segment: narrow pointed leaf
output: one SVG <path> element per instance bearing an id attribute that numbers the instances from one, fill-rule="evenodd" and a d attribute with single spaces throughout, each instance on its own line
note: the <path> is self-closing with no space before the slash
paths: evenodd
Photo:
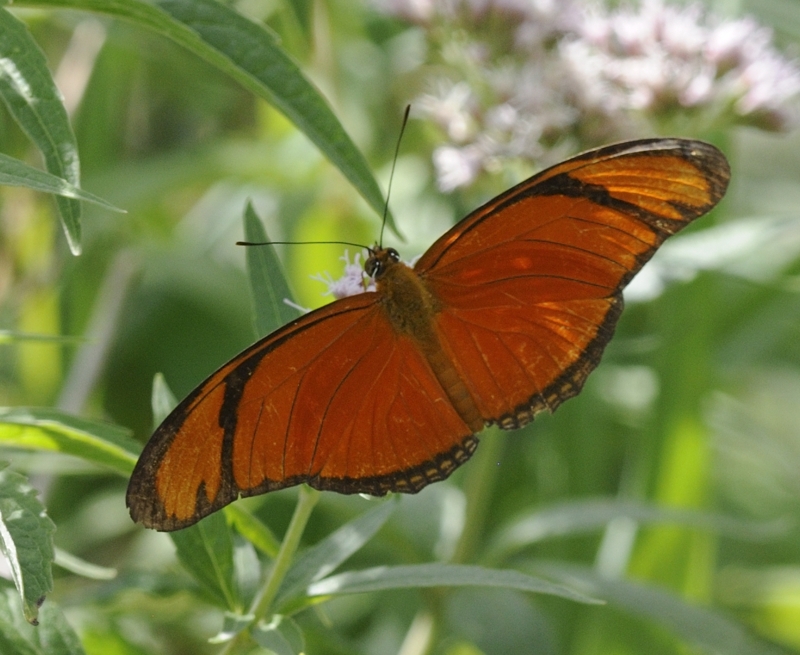
<path id="1" fill-rule="evenodd" d="M 154 377 L 153 385 L 151 395 L 151 406 L 153 414 L 154 428 L 156 428 L 169 414 L 177 404 L 177 400 L 168 385 L 162 373 L 157 373 Z"/>
<path id="2" fill-rule="evenodd" d="M 54 409 L 17 407 L 13 408 L 0 408 L 0 444 L 33 450 L 44 450 L 72 455 L 110 468 L 123 475 L 129 475 L 137 459 L 141 446 L 129 436 L 129 431 L 113 425 L 76 417 Z"/>
<path id="3" fill-rule="evenodd" d="M 54 563 L 58 566 L 75 574 L 89 579 L 98 580 L 110 580 L 116 578 L 118 573 L 116 569 L 112 568 L 99 566 L 86 561 L 58 548 L 55 548 L 55 558 Z"/>
<path id="4" fill-rule="evenodd" d="M 89 202 L 115 212 L 125 213 L 125 211 L 90 193 L 82 190 L 64 179 L 28 165 L 21 161 L 0 153 L 0 185 L 19 186 L 27 187 L 37 191 L 50 193 L 68 198 Z"/>
<path id="5" fill-rule="evenodd" d="M 311 583 L 321 579 L 329 574 L 356 552 L 383 526 L 397 506 L 396 500 L 392 499 L 371 509 L 334 532 L 315 546 L 309 549 L 294 562 L 285 579 L 276 601 L 279 606 L 283 601 L 302 594 L 306 587 Z"/>
<path id="6" fill-rule="evenodd" d="M 469 586 L 498 587 L 559 596 L 582 603 L 594 603 L 603 602 L 567 584 L 557 584 L 543 578 L 531 576 L 515 570 L 492 569 L 479 566 L 430 563 L 417 565 L 375 567 L 370 569 L 344 573 L 312 583 L 307 589 L 308 596 L 322 596 L 405 588 L 456 587 Z"/>
<path id="7" fill-rule="evenodd" d="M 270 102 L 298 127 L 345 176 L 380 217 L 383 212 L 384 198 L 363 156 L 348 135 L 324 98 L 280 45 L 276 37 L 262 25 L 254 23 L 224 4 L 212 0 L 60 0 L 38 0 L 30 5 L 89 10 L 126 19 L 164 35 L 223 71 L 256 95 Z M 391 215 L 386 220 L 390 228 L 396 231 Z"/>
<path id="8" fill-rule="evenodd" d="M 48 68 L 44 54 L 34 40 L 23 23 L 8 11 L 0 7 L 0 95 L 11 113 L 24 131 L 42 153 L 47 170 L 58 178 L 62 178 L 75 187 L 80 186 L 79 160 L 76 142 L 61 95 L 56 87 Z M 81 203 L 75 199 L 58 195 L 56 200 L 68 243 L 73 254 L 80 254 L 81 223 Z"/>
<path id="9" fill-rule="evenodd" d="M 241 503 L 234 503 L 227 506 L 223 510 L 228 520 L 238 533 L 264 554 L 273 559 L 277 556 L 280 546 L 280 542 L 265 524 L 246 510 Z"/>
<path id="10" fill-rule="evenodd" d="M 285 303 L 285 299 L 291 300 L 292 296 L 281 265 L 274 248 L 271 244 L 259 246 L 246 246 L 246 261 L 251 290 L 257 334 L 261 337 L 266 335 L 298 317 L 298 311 Z M 244 216 L 244 232 L 246 241 L 261 243 L 269 241 L 267 234 L 251 203 L 248 202 Z"/>
<path id="11" fill-rule="evenodd" d="M 774 539 L 787 531 L 792 526 L 787 520 L 759 521 L 747 521 L 724 515 L 670 507 L 661 507 L 633 501 L 610 498 L 596 498 L 559 504 L 539 510 L 518 518 L 501 531 L 492 547 L 493 561 L 526 546 L 548 539 L 601 530 L 611 521 L 618 518 L 628 518 L 644 524 L 671 524 L 708 530 L 739 539 L 756 540 Z"/>
<path id="12" fill-rule="evenodd" d="M 0 330 L 0 344 L 7 344 L 19 341 L 31 341 L 70 344 L 77 344 L 85 341 L 84 337 L 43 334 L 20 332 L 9 330 Z"/>

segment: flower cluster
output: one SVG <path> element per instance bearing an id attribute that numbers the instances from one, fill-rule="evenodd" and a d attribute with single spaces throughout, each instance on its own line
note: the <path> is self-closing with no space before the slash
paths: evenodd
<path id="1" fill-rule="evenodd" d="M 328 288 L 324 295 L 332 295 L 336 300 L 370 291 L 376 291 L 375 281 L 366 276 L 361 259 L 361 253 L 356 253 L 352 263 L 349 257 L 349 252 L 345 251 L 344 255 L 340 259 L 345 263 L 345 270 L 341 278 L 333 279 L 331 275 L 327 273 L 314 276 L 311 278 L 326 284 Z"/>
<path id="2" fill-rule="evenodd" d="M 800 70 L 795 63 L 783 58 L 772 46 L 772 32 L 749 17 L 726 21 L 707 13 L 698 5 L 679 7 L 665 5 L 659 0 L 648 0 L 638 10 L 622 9 L 606 15 L 594 14 L 583 21 L 577 34 L 562 45 L 561 54 L 570 65 L 573 79 L 580 79 L 584 88 L 594 87 L 592 94 L 603 103 L 612 103 L 606 111 L 629 110 L 640 111 L 657 120 L 664 120 L 681 111 L 706 110 L 705 126 L 737 122 L 749 123 L 768 130 L 786 130 L 796 119 L 792 102 L 800 91 Z M 599 76 L 587 73 L 589 69 L 599 72 Z"/>
<path id="3" fill-rule="evenodd" d="M 639 6 L 612 10 L 571 0 L 392 0 L 380 5 L 383 10 L 416 24 L 423 31 L 436 58 L 433 76 L 427 76 L 428 91 L 414 103 L 415 111 L 439 125 L 449 142 L 433 153 L 439 187 L 446 191 L 471 183 L 481 171 L 494 171 L 513 157 L 540 166 L 553 163 L 578 150 L 621 138 L 675 131 L 700 135 L 706 130 L 741 123 L 775 131 L 792 126 L 800 87 L 800 68 L 773 48 L 771 31 L 749 18 L 722 20 L 697 5 L 671 6 L 659 0 L 646 0 Z"/>

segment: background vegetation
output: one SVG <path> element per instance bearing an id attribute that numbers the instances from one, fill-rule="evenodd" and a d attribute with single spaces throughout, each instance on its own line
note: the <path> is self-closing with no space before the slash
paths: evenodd
<path id="1" fill-rule="evenodd" d="M 432 75 L 460 70 L 445 47 L 470 31 L 469 20 L 448 32 L 446 16 L 431 25 L 344 0 L 273 2 L 266 0 L 42 0 L 0 7 L 0 139 L 2 187 L 0 206 L 0 400 L 0 457 L 11 465 L 0 473 L 0 540 L 9 565 L 0 605 L 0 650 L 4 653 L 170 654 L 244 652 L 500 654 L 800 653 L 800 228 L 797 215 L 800 150 L 797 132 L 765 133 L 768 123 L 674 109 L 620 126 L 605 137 L 668 133 L 713 139 L 732 160 L 733 183 L 720 208 L 664 253 L 624 313 L 615 339 L 582 395 L 518 433 L 485 432 L 477 455 L 449 480 L 412 497 L 383 501 L 288 490 L 239 503 L 173 538 L 136 527 L 125 510 L 124 491 L 139 446 L 172 399 L 182 395 L 267 328 L 264 295 L 251 299 L 243 249 L 237 248 L 248 200 L 272 239 L 374 241 L 379 233 L 380 194 L 369 171 L 385 186 L 404 105 L 430 93 Z M 408 127 L 395 177 L 391 210 L 406 243 L 386 234 L 409 260 L 464 213 L 546 162 L 492 153 L 501 165 L 448 195 L 438 191 L 431 154 L 449 138 L 424 101 Z M 281 260 L 298 303 L 309 308 L 327 302 L 324 285 L 309 276 L 342 271 L 341 246 L 280 248 Z M 731 18 L 749 13 L 774 29 L 777 46 L 792 54 L 800 41 L 800 4 L 795 0 L 771 0 L 714 7 Z M 295 558 L 285 549 L 281 562 L 292 566 L 279 589 L 272 564 L 294 513 L 294 537 L 303 529 L 295 508 L 311 513 Z M 567 156 L 605 133 L 573 126 L 563 139 L 549 134 L 546 151 Z M 256 622 L 247 613 L 266 588 L 273 597 Z M 259 254 L 250 271 L 275 276 L 275 264 Z M 38 628 L 29 627 L 44 593 Z M 78 187 L 96 196 L 78 204 Z M 36 177 L 41 162 L 56 178 Z M 53 91 L 45 62 L 64 98 Z M 310 78 L 333 110 L 304 81 Z M 60 200 L 31 189 L 60 191 Z M 262 225 L 250 214 L 250 235 Z"/>

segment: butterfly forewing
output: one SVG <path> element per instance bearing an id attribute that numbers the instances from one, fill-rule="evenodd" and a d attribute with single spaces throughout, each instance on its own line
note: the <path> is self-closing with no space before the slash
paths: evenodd
<path id="1" fill-rule="evenodd" d="M 127 501 L 134 519 L 156 529 L 171 530 L 182 528 L 242 496 L 257 494 L 305 482 L 317 488 L 342 492 L 382 495 L 391 490 L 416 491 L 432 481 L 443 479 L 475 449 L 473 434 L 451 406 L 424 357 L 409 339 L 395 334 L 373 292 L 339 301 L 301 318 L 252 346 L 210 377 L 172 412 L 151 438 L 130 480 Z"/>
<path id="2" fill-rule="evenodd" d="M 713 207 L 724 193 L 730 175 L 726 159 L 715 147 L 700 142 L 667 139 L 621 144 L 582 155 L 542 172 L 477 210 L 439 239 L 415 266 L 443 307 L 437 319 L 440 336 L 461 377 L 465 380 L 484 419 L 515 428 L 529 421 L 537 411 L 554 408 L 579 392 L 611 336 L 622 306 L 621 291 L 664 240 Z"/>
<path id="3" fill-rule="evenodd" d="M 595 207 L 617 206 L 644 223 L 634 234 L 661 238 L 652 242 L 654 246 L 712 208 L 724 194 L 730 177 L 729 166 L 723 154 L 715 147 L 703 142 L 680 139 L 647 139 L 609 146 L 585 153 L 541 172 L 485 204 L 460 222 L 434 243 L 417 263 L 415 269 L 420 273 L 445 266 L 449 262 L 519 237 L 525 229 L 536 229 L 551 222 L 564 213 L 534 202 L 516 212 L 511 209 L 527 198 L 538 197 L 561 198 L 563 203 L 585 199 Z M 523 230 L 506 224 L 515 214 Z"/>

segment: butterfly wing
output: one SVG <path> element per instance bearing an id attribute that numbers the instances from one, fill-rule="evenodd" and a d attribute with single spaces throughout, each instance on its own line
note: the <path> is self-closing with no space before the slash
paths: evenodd
<path id="1" fill-rule="evenodd" d="M 611 337 L 622 306 L 622 289 L 650 258 L 663 241 L 712 208 L 723 197 L 731 173 L 722 152 L 703 142 L 678 139 L 652 139 L 623 143 L 588 152 L 539 173 L 476 210 L 439 239 L 414 266 L 441 305 L 436 324 L 444 347 L 484 418 L 506 428 L 520 427 L 543 409 L 553 410 L 562 402 L 578 393 Z"/>
<path id="2" fill-rule="evenodd" d="M 472 453 L 478 442 L 452 407 L 430 367 L 413 342 L 392 329 L 376 293 L 367 293 L 337 301 L 302 317 L 260 341 L 223 366 L 182 401 L 156 431 L 142 453 L 129 484 L 127 500 L 133 519 L 157 530 L 181 529 L 242 496 L 249 496 L 305 482 L 319 489 L 379 495 L 392 491 L 416 491 L 431 482 L 445 478 Z"/>

